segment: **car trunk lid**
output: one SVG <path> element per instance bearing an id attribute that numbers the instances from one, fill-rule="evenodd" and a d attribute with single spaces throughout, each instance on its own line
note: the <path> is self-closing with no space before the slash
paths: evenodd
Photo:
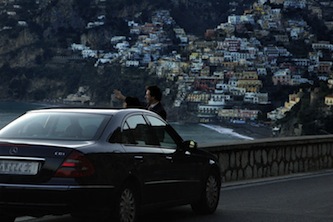
<path id="1" fill-rule="evenodd" d="M 0 183 L 41 183 L 39 184 L 47 183 L 54 177 L 75 177 L 71 174 L 68 174 L 68 170 L 74 170 L 82 161 L 83 154 L 75 149 L 77 148 L 85 146 L 90 143 L 78 142 L 61 142 L 45 143 L 41 142 L 37 143 L 33 141 L 28 142 L 16 141 L 0 141 Z M 62 170 L 59 175 L 59 170 Z M 89 162 L 83 164 L 89 164 Z"/>

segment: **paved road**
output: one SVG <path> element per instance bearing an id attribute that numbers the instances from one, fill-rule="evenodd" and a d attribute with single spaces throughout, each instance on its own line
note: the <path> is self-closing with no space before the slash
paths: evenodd
<path id="1" fill-rule="evenodd" d="M 216 214 L 205 216 L 194 215 L 189 206 L 180 207 L 144 216 L 141 220 L 143 222 L 149 221 L 170 222 L 215 222 L 219 221 L 224 222 L 318 222 L 333 222 L 333 170 L 319 173 L 299 175 L 295 177 L 273 178 L 266 180 L 247 181 L 243 183 L 228 183 L 223 186 L 221 192 L 221 198 Z M 23 217 L 15 221 L 34 222 L 71 222 L 70 216 L 65 215 L 58 217 L 53 217 L 49 216 L 38 219 Z"/>

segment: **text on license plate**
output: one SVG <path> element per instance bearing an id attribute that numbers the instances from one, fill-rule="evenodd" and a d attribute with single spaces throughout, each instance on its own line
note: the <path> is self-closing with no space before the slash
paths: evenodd
<path id="1" fill-rule="evenodd" d="M 0 160 L 0 174 L 10 174 L 29 175 L 36 175 L 38 172 L 39 166 L 39 162 L 24 161 L 4 160 Z"/>

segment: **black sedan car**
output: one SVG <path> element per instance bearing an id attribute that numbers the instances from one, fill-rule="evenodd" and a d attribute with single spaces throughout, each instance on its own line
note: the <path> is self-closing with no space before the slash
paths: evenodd
<path id="1" fill-rule="evenodd" d="M 212 213 L 216 210 L 219 200 L 221 183 L 220 172 L 217 160 L 213 155 L 197 148 L 197 144 L 193 141 L 184 141 L 170 125 L 155 113 L 141 109 L 64 108 L 47 108 L 27 112 L 0 130 L 0 222 L 13 222 L 16 217 L 27 215 L 35 217 L 70 213 L 75 221 L 89 221 L 89 217 L 98 215 L 99 221 L 112 221 L 131 222 L 136 221 L 139 215 L 153 209 L 167 207 L 190 204 L 195 212 L 202 214 Z"/>

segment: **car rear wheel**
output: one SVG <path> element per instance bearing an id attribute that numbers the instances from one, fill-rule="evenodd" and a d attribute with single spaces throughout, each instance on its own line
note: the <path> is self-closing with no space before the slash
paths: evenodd
<path id="1" fill-rule="evenodd" d="M 115 217 L 116 221 L 121 222 L 134 222 L 137 220 L 138 214 L 138 196 L 136 190 L 130 186 L 124 186 L 124 187 L 120 193 L 115 213 Z"/>
<path id="2" fill-rule="evenodd" d="M 220 177 L 215 173 L 213 172 L 212 171 L 206 179 L 205 186 L 204 186 L 202 191 L 201 198 L 196 202 L 191 205 L 192 208 L 195 213 L 202 214 L 209 214 L 214 213 L 217 207 L 219 201 L 220 191 Z"/>
<path id="3" fill-rule="evenodd" d="M 4 215 L 0 214 L 0 221 L 3 222 L 14 222 L 16 217 L 7 215 Z"/>

